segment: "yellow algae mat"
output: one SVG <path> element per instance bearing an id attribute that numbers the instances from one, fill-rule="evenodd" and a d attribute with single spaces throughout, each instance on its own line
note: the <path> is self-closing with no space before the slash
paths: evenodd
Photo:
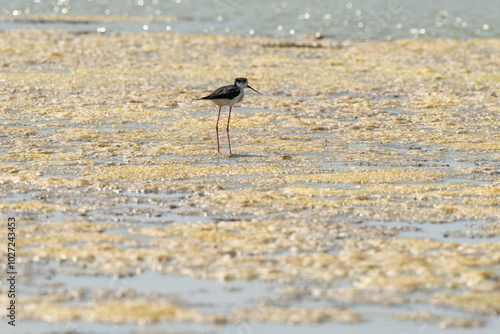
<path id="1" fill-rule="evenodd" d="M 97 34 L 42 30 L 0 32 L 0 214 L 16 219 L 18 283 L 31 288 L 17 298 L 18 320 L 45 323 L 93 322 L 110 325 L 191 322 L 220 326 L 238 322 L 307 324 L 334 321 L 351 323 L 369 322 L 374 313 L 364 313 L 362 306 L 386 309 L 392 320 L 426 321 L 439 328 L 481 326 L 500 313 L 500 40 L 439 40 L 337 41 L 298 37 L 294 39 L 154 33 Z M 169 275 L 219 282 L 257 282 L 269 287 L 264 293 L 227 308 L 208 309 L 162 292 L 160 283 L 147 293 L 126 286 L 72 286 L 71 278 L 139 279 L 148 272 L 168 280 Z M 215 127 L 218 108 L 209 102 L 195 100 L 241 76 L 249 79 L 250 85 L 264 94 L 259 96 L 249 91 L 242 105 L 234 107 L 231 119 L 232 156 L 228 154 L 225 126 L 220 131 L 222 154 L 217 154 Z M 1 305 L 8 305 L 7 286 L 2 284 L 0 297 Z M 3 228 L 2 252 L 7 258 L 7 229 Z M 57 284 L 36 281 L 50 275 Z M 223 109 L 222 123 L 227 121 L 227 110 Z"/>

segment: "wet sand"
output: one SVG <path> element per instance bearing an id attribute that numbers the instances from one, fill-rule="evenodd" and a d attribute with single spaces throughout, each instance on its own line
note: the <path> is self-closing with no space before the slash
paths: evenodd
<path id="1" fill-rule="evenodd" d="M 103 332 L 116 326 L 198 323 L 216 332 L 240 323 L 305 326 L 322 323 L 361 324 L 375 321 L 374 309 L 383 309 L 390 322 L 425 322 L 432 328 L 464 327 L 474 331 L 495 321 L 500 309 L 500 103 L 500 40 L 435 40 L 349 41 L 319 40 L 306 36 L 291 39 L 158 33 L 126 33 L 110 35 L 43 30 L 1 31 L 0 90 L 0 212 L 4 217 L 13 216 L 18 220 L 18 260 L 23 287 L 28 291 L 18 299 L 20 322 L 83 329 L 96 323 Z M 172 276 L 230 284 L 263 284 L 257 295 L 220 307 L 215 296 L 209 304 L 187 301 L 186 295 L 163 291 Z M 194 100 L 244 75 L 263 97 L 249 91 L 242 105 L 234 108 L 231 120 L 232 155 L 228 154 L 225 131 L 221 131 L 221 154 L 217 154 L 215 130 L 217 107 L 207 102 Z M 147 293 L 138 289 L 141 275 L 157 277 Z M 77 282 L 79 277 L 109 282 L 81 287 Z M 1 286 L 0 303 L 7 304 L 5 285 Z"/>

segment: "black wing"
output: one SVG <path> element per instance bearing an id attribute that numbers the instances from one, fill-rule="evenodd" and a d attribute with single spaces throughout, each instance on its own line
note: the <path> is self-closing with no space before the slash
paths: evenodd
<path id="1" fill-rule="evenodd" d="M 239 95 L 240 93 L 240 89 L 234 85 L 227 85 L 229 86 L 224 86 L 217 89 L 209 95 L 205 97 L 204 97 L 200 99 L 232 99 Z"/>

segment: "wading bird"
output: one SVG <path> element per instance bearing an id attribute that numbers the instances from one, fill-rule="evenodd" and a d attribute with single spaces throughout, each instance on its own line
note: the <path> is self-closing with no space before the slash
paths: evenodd
<path id="1" fill-rule="evenodd" d="M 233 85 L 229 85 L 221 87 L 217 89 L 209 95 L 200 99 L 201 100 L 210 100 L 215 104 L 219 106 L 219 111 L 216 126 L 217 139 L 218 153 L 220 153 L 219 136 L 218 127 L 221 110 L 221 106 L 229 106 L 229 114 L 226 129 L 229 147 L 229 153 L 232 154 L 230 141 L 229 134 L 229 125 L 232 108 L 235 104 L 241 102 L 244 97 L 244 88 L 249 88 L 261 95 L 261 93 L 249 86 L 247 78 L 236 78 Z"/>

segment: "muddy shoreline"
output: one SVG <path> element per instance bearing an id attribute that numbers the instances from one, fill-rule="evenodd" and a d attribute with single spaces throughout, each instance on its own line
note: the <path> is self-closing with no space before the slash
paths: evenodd
<path id="1" fill-rule="evenodd" d="M 500 104 L 500 40 L 449 40 L 333 41 L 304 36 L 291 39 L 158 33 L 85 34 L 51 30 L 14 30 L 1 33 L 0 90 L 0 214 L 19 220 L 19 246 L 22 283 L 28 292 L 18 299 L 22 321 L 66 327 L 76 323 L 79 330 L 96 323 L 105 331 L 107 326 L 196 323 L 218 332 L 238 322 L 304 325 L 323 323 L 368 323 L 376 318 L 363 307 L 385 308 L 391 322 L 424 321 L 435 327 L 487 328 L 500 312 Z M 263 284 L 265 288 L 226 307 L 201 305 L 163 291 L 161 281 L 172 276 L 226 284 Z M 195 99 L 241 75 L 264 96 L 248 94 L 231 117 L 233 155 L 217 153 L 215 132 L 216 106 Z M 147 295 L 122 283 L 141 279 L 141 275 L 156 275 Z M 107 282 L 82 287 L 70 277 L 102 278 Z M 3 284 L 0 301 L 8 303 Z"/>

